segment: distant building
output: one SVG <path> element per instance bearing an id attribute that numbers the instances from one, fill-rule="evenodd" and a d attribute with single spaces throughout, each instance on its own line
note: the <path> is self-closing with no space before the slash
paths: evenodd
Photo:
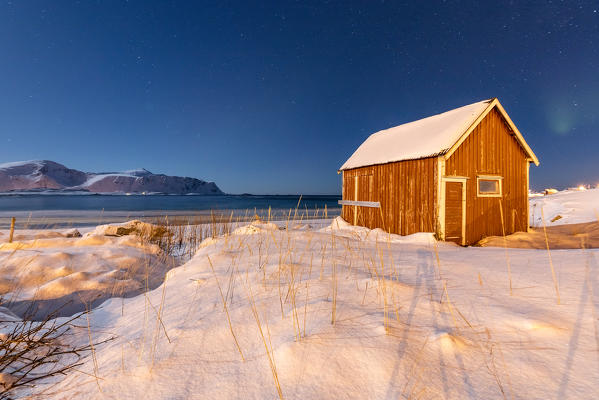
<path id="1" fill-rule="evenodd" d="M 343 176 L 342 218 L 353 224 L 384 230 L 403 235 L 419 232 L 435 232 L 440 239 L 466 245 L 475 243 L 486 236 L 507 234 L 528 229 L 529 163 L 538 165 L 539 161 L 498 100 L 494 98 L 469 105 L 443 113 L 372 134 L 339 169 Z"/>

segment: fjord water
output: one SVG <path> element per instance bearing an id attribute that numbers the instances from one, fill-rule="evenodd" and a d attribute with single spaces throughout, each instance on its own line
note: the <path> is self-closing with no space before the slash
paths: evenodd
<path id="1" fill-rule="evenodd" d="M 11 217 L 17 217 L 18 222 L 28 221 L 25 225 L 32 227 L 45 225 L 60 226 L 74 226 L 91 225 L 104 222 L 115 222 L 133 218 L 149 218 L 167 215 L 172 216 L 206 216 L 212 213 L 224 214 L 233 212 L 235 216 L 244 215 L 265 215 L 270 206 L 273 217 L 282 217 L 288 215 L 289 210 L 297 210 L 311 216 L 322 217 L 325 206 L 329 217 L 338 215 L 340 211 L 338 203 L 342 196 L 326 195 L 311 195 L 303 196 L 291 195 L 85 195 L 54 194 L 0 195 L 0 229 L 8 224 Z"/>

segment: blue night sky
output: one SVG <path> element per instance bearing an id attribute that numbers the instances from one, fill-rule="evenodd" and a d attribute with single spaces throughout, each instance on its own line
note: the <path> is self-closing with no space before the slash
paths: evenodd
<path id="1" fill-rule="evenodd" d="M 530 169 L 532 188 L 563 187 L 582 183 L 599 184 L 599 2 L 377 2 L 373 1 L 303 2 L 275 1 L 256 4 L 246 1 L 183 2 L 157 1 L 13 1 L 0 2 L 0 162 L 47 158 L 84 171 L 122 170 L 144 167 L 153 172 L 213 179 L 225 192 L 328 194 L 340 192 L 341 180 L 335 171 L 370 133 L 487 98 L 498 97 L 539 158 L 542 166 Z"/>

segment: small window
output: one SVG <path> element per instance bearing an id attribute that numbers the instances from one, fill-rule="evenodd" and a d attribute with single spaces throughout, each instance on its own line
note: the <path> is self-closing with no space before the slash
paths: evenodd
<path id="1" fill-rule="evenodd" d="M 477 176 L 477 193 L 478 197 L 502 197 L 502 177 L 498 176 Z"/>
<path id="2" fill-rule="evenodd" d="M 482 194 L 498 194 L 499 192 L 499 180 L 482 179 L 480 180 L 479 181 L 479 192 Z"/>

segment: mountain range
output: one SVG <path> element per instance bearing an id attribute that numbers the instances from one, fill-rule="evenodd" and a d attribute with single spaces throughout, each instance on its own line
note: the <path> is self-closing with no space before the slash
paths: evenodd
<path id="1" fill-rule="evenodd" d="M 0 164 L 0 192 L 38 192 L 49 191 L 53 192 L 70 191 L 80 191 L 94 193 L 133 193 L 154 194 L 158 193 L 167 194 L 224 194 L 215 183 L 188 177 L 169 176 L 162 174 L 154 174 L 145 169 L 132 170 L 120 172 L 105 172 L 97 173 L 83 172 L 52 161 L 44 160 L 33 160 Z"/>

